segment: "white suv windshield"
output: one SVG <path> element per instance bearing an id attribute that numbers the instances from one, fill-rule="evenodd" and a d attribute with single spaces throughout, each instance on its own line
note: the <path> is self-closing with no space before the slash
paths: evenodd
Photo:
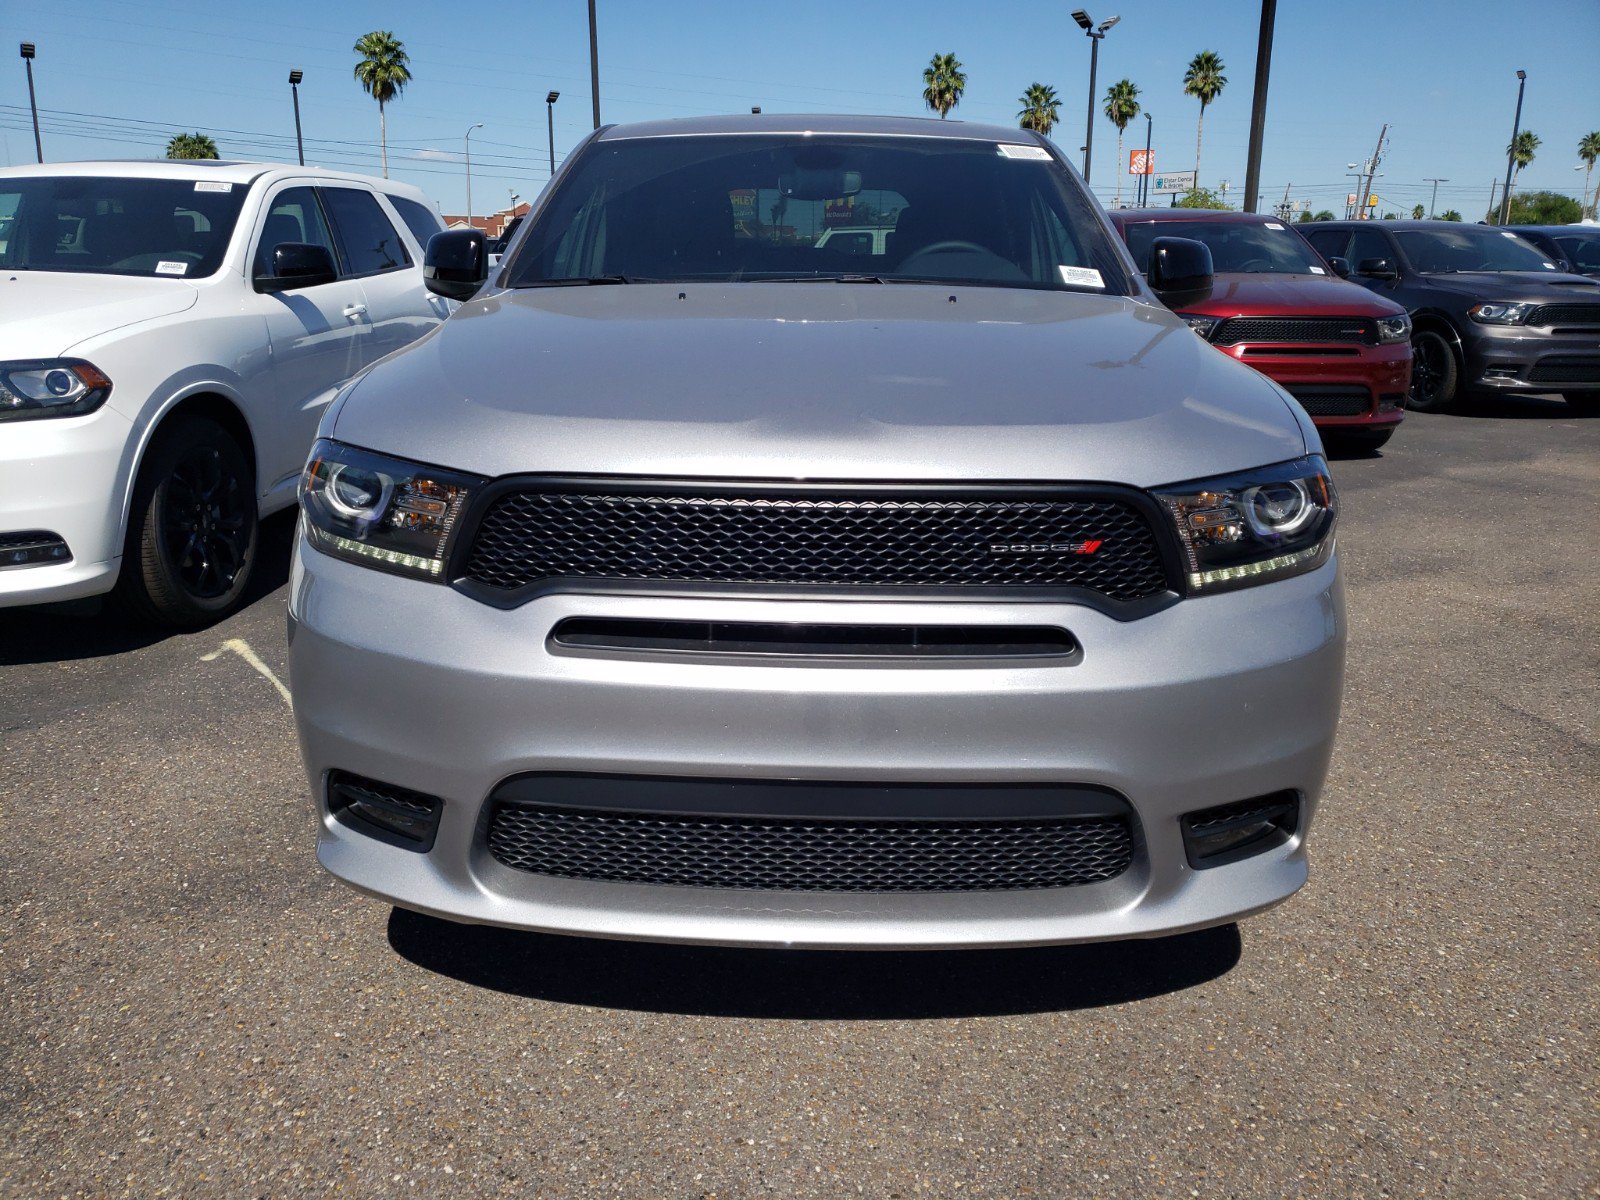
<path id="1" fill-rule="evenodd" d="M 221 264 L 248 185 L 186 180 L 61 176 L 0 180 L 0 225 L 5 229 L 0 269 L 195 278 L 213 274 Z"/>
<path id="2" fill-rule="evenodd" d="M 1038 143 L 1010 145 L 952 138 L 740 135 L 629 139 L 591 143 L 541 212 L 512 265 L 512 287 L 589 280 L 651 281 L 880 280 L 1039 288 L 1075 287 L 1126 295 L 1131 286 L 1091 203 L 1067 173 Z"/>

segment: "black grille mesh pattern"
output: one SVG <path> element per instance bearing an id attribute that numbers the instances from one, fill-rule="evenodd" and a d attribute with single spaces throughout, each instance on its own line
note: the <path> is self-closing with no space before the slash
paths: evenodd
<path id="1" fill-rule="evenodd" d="M 1363 388 L 1350 388 L 1346 389 L 1330 388 L 1319 389 L 1290 387 L 1291 393 L 1310 416 L 1347 416 L 1362 415 L 1371 411 L 1374 397 Z"/>
<path id="2" fill-rule="evenodd" d="M 1225 320 L 1214 330 L 1210 339 L 1213 343 L 1225 345 L 1244 343 L 1341 343 L 1376 344 L 1376 328 L 1372 320 L 1361 318 L 1263 317 L 1238 317 Z"/>
<path id="3" fill-rule="evenodd" d="M 730 496 L 572 491 L 529 487 L 496 498 L 480 524 L 465 561 L 467 577 L 503 591 L 558 578 L 673 581 L 701 583 L 919 587 L 1028 586 L 1081 586 L 1122 602 L 1152 597 L 1167 589 L 1161 550 L 1148 520 L 1132 503 L 1114 498 L 1051 497 L 954 499 L 824 498 L 760 491 Z"/>
<path id="4" fill-rule="evenodd" d="M 1127 820 L 1117 816 L 1001 821 L 818 820 L 630 813 L 501 803 L 492 812 L 487 839 L 492 856 L 507 867 L 548 876 L 683 887 L 851 893 L 964 892 L 1070 887 L 1112 879 L 1127 870 L 1133 859 L 1133 840 Z"/>
<path id="5" fill-rule="evenodd" d="M 1527 324 L 1538 327 L 1575 326 L 1600 328 L 1600 304 L 1552 304 L 1540 306 L 1528 317 Z"/>
<path id="6" fill-rule="evenodd" d="M 1529 375 L 1530 382 L 1562 383 L 1600 383 L 1600 359 L 1583 360 L 1547 360 L 1539 362 Z"/>

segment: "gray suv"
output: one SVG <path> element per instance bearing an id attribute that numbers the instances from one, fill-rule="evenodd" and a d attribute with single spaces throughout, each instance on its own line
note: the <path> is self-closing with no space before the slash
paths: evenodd
<path id="1" fill-rule="evenodd" d="M 435 333 L 365 372 L 334 401 L 304 476 L 290 608 L 294 704 L 319 821 L 319 861 L 358 890 L 449 919 L 596 936 L 784 947 L 1017 946 L 1156 935 L 1226 922 L 1285 900 L 1307 880 L 1305 840 L 1326 772 L 1339 710 L 1346 621 L 1334 542 L 1336 498 L 1314 426 L 1279 386 L 1208 347 L 1170 310 L 1209 291 L 1210 256 L 1198 242 L 1157 238 L 1144 281 L 1079 178 L 1047 141 L 1017 129 L 928 120 L 770 115 L 606 127 L 572 154 L 492 274 L 475 231 L 436 235 L 424 270 L 435 292 L 466 301 Z M 865 253 L 830 230 L 893 227 Z"/>

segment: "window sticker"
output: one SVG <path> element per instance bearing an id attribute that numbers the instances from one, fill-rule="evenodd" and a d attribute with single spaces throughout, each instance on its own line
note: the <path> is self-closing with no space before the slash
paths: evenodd
<path id="1" fill-rule="evenodd" d="M 186 274 L 189 266 L 187 262 L 162 260 L 157 262 L 155 269 L 156 274 L 179 276 Z"/>
<path id="2" fill-rule="evenodd" d="M 1506 231 L 1501 231 L 1501 236 L 1515 240 L 1519 236 L 1512 232 Z"/>
<path id="3" fill-rule="evenodd" d="M 199 181 L 194 184 L 194 191 L 201 192 L 230 193 L 234 185 L 230 182 L 208 181 Z"/>
<path id="4" fill-rule="evenodd" d="M 1059 265 L 1058 269 L 1062 281 L 1068 285 L 1101 289 L 1105 286 L 1100 272 L 1094 269 L 1074 266 Z"/>
<path id="5" fill-rule="evenodd" d="M 1047 150 L 1042 147 L 1034 145 L 998 144 L 998 150 L 1001 155 L 1011 159 L 1037 161 L 1051 161 L 1051 156 Z"/>
<path id="6" fill-rule="evenodd" d="M 1541 264 L 1545 269 L 1556 270 L 1557 268 L 1556 264 L 1551 262 L 1546 261 Z"/>
<path id="7" fill-rule="evenodd" d="M 1269 229 L 1282 231 L 1285 227 L 1281 224 L 1272 222 L 1265 223 L 1265 227 Z"/>
<path id="8" fill-rule="evenodd" d="M 1314 274 L 1323 275 L 1327 273 L 1325 269 L 1315 265 L 1309 267 L 1310 272 Z"/>

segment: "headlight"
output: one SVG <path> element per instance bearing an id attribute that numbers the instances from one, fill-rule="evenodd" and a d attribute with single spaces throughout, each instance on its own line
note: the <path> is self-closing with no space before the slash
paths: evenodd
<path id="1" fill-rule="evenodd" d="M 1412 330 L 1411 322 L 1408 315 L 1402 314 L 1394 317 L 1381 318 L 1376 321 L 1380 343 L 1401 343 L 1410 341 Z"/>
<path id="2" fill-rule="evenodd" d="M 1179 313 L 1178 315 L 1201 337 L 1208 340 L 1211 334 L 1222 320 L 1216 317 Z"/>
<path id="3" fill-rule="evenodd" d="M 387 457 L 327 440 L 317 441 L 301 480 L 300 497 L 308 537 L 315 547 L 335 557 L 418 578 L 442 580 L 452 533 L 472 493 L 484 480 L 459 473 Z"/>
<path id="4" fill-rule="evenodd" d="M 1503 325 L 1522 324 L 1537 306 L 1532 303 L 1497 303 L 1480 303 L 1472 306 L 1468 311 L 1469 316 L 1476 322 Z"/>
<path id="5" fill-rule="evenodd" d="M 1337 497 L 1325 463 L 1319 456 L 1309 456 L 1292 462 L 1233 475 L 1155 489 L 1156 494 L 1174 521 L 1186 560 L 1186 578 L 1190 594 L 1207 594 L 1310 572 L 1327 561 L 1333 550 Z"/>
<path id="6" fill-rule="evenodd" d="M 103 404 L 111 390 L 111 380 L 90 363 L 75 358 L 0 362 L 0 421 L 76 416 L 92 412 Z"/>

